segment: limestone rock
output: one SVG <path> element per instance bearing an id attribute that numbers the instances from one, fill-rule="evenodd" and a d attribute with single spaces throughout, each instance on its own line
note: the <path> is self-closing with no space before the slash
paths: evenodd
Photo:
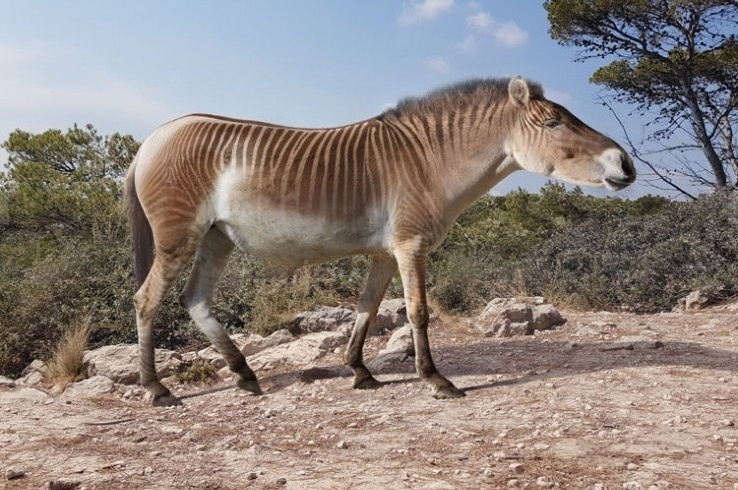
<path id="1" fill-rule="evenodd" d="M 255 334 L 240 337 L 234 336 L 232 337 L 241 352 L 246 356 L 251 356 L 265 349 L 293 341 L 296 339 L 288 329 L 280 329 L 265 337 Z"/>
<path id="2" fill-rule="evenodd" d="M 710 298 L 701 291 L 697 290 L 690 293 L 685 299 L 685 311 L 696 311 L 702 309 L 710 303 Z"/>
<path id="3" fill-rule="evenodd" d="M 47 371 L 47 364 L 39 360 L 34 360 L 22 371 L 21 376 L 16 382 L 16 385 L 32 387 L 40 385 L 44 380 L 45 374 Z"/>
<path id="4" fill-rule="evenodd" d="M 369 335 L 379 335 L 385 331 L 390 331 L 408 324 L 407 311 L 404 299 L 398 298 L 383 301 L 380 305 L 375 321 L 369 328 Z"/>
<path id="5" fill-rule="evenodd" d="M 109 378 L 101 375 L 97 375 L 90 378 L 69 385 L 64 392 L 64 397 L 71 398 L 86 398 L 93 397 L 112 392 L 114 387 L 114 382 Z"/>
<path id="6" fill-rule="evenodd" d="M 405 353 L 400 351 L 394 352 L 386 352 L 382 351 L 373 359 L 366 363 L 366 365 L 370 372 L 377 374 L 378 373 L 384 373 L 398 370 L 398 366 L 405 366 L 407 367 L 400 370 L 403 371 L 412 372 L 414 368 L 414 363 L 411 358 Z"/>
<path id="7" fill-rule="evenodd" d="M 488 303 L 484 310 L 479 316 L 475 323 L 476 328 L 486 336 L 506 337 L 522 335 L 530 335 L 539 330 L 547 330 L 567 322 L 559 311 L 540 297 L 532 297 L 530 298 L 497 298 Z"/>
<path id="8" fill-rule="evenodd" d="M 342 325 L 351 324 L 355 321 L 356 315 L 354 311 L 350 309 L 342 307 L 334 307 L 322 306 L 314 310 L 298 314 L 293 321 L 293 325 L 299 332 L 308 333 L 338 330 Z"/>
<path id="9" fill-rule="evenodd" d="M 348 338 L 341 332 L 318 332 L 305 335 L 289 343 L 278 345 L 260 352 L 248 358 L 249 365 L 254 369 L 267 369 L 277 364 L 286 363 L 298 365 L 306 364 L 323 356 L 331 350 L 348 342 Z"/>
<path id="10" fill-rule="evenodd" d="M 409 323 L 393 332 L 392 336 L 389 339 L 385 348 L 380 353 L 399 352 L 409 355 L 414 356 L 414 346 L 413 342 L 412 329 Z"/>
<path id="11" fill-rule="evenodd" d="M 134 384 L 139 382 L 139 358 L 137 345 L 113 345 L 99 348 L 85 353 L 83 360 L 88 365 L 88 376 L 102 375 L 109 378 L 117 383 L 126 384 Z M 181 363 L 182 357 L 174 351 L 162 349 L 156 349 L 155 356 L 157 372 L 160 378 L 170 376 L 176 373 Z"/>
<path id="12" fill-rule="evenodd" d="M 411 325 L 407 324 L 394 331 L 388 342 L 386 347 L 378 353 L 376 357 L 367 363 L 368 369 L 373 372 L 383 372 L 389 367 L 404 362 L 410 357 L 415 355 Z"/>

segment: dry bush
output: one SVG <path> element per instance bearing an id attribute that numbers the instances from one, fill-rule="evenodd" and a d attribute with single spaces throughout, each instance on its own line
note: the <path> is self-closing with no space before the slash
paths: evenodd
<path id="1" fill-rule="evenodd" d="M 48 368 L 45 374 L 46 381 L 55 385 L 60 385 L 64 387 L 69 384 L 84 378 L 86 366 L 83 361 L 84 352 L 87 348 L 91 329 L 91 318 L 89 315 L 84 319 L 67 330 L 58 343 L 51 358 L 47 364 Z"/>
<path id="2" fill-rule="evenodd" d="M 263 335 L 268 335 L 279 329 L 290 327 L 295 315 L 300 312 L 309 310 L 320 305 L 336 306 L 338 299 L 337 292 L 320 287 L 319 276 L 320 266 L 300 267 L 286 279 L 278 279 L 264 283 L 257 292 L 252 305 L 253 311 L 250 324 L 248 325 L 249 331 Z"/>
<path id="3" fill-rule="evenodd" d="M 214 366 L 206 360 L 199 358 L 197 358 L 193 363 L 185 367 L 176 374 L 176 379 L 181 383 L 213 383 L 218 379 L 217 372 Z"/>

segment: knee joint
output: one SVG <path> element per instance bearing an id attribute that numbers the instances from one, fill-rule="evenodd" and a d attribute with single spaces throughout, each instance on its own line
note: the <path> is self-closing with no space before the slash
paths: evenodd
<path id="1" fill-rule="evenodd" d="M 428 312 L 426 308 L 420 308 L 408 313 L 408 318 L 413 326 L 419 328 L 423 328 L 428 325 L 429 317 Z"/>

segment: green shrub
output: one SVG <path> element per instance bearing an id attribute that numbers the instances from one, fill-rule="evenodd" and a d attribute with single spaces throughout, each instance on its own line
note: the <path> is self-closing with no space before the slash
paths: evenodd
<path id="1" fill-rule="evenodd" d="M 724 287 L 735 289 L 738 276 L 738 192 L 727 192 L 703 197 L 694 202 L 672 203 L 657 214 L 639 217 L 622 214 L 606 220 L 592 220 L 559 232 L 548 241 L 530 258 L 508 267 L 496 280 L 502 280 L 514 273 L 522 275 L 529 293 L 563 298 L 568 303 L 586 308 L 626 308 L 642 312 L 670 310 L 690 291 L 702 288 L 713 289 Z"/>

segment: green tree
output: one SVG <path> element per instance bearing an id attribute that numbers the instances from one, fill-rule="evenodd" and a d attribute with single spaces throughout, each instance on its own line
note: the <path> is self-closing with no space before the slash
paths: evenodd
<path id="1" fill-rule="evenodd" d="M 2 145 L 9 155 L 6 173 L 0 173 L 0 189 L 3 193 L 4 221 L 6 226 L 44 226 L 50 224 L 62 224 L 76 228 L 88 228 L 110 220 L 111 216 L 120 210 L 120 188 L 124 174 L 140 145 L 132 136 L 116 134 L 102 137 L 91 124 L 81 128 L 76 125 L 64 132 L 57 129 L 51 129 L 39 134 L 35 134 L 16 129 Z"/>
<path id="2" fill-rule="evenodd" d="M 653 114 L 653 122 L 658 127 L 648 136 L 657 140 L 669 139 L 676 131 L 685 131 L 704 156 L 707 166 L 683 161 L 679 173 L 697 183 L 718 189 L 738 184 L 738 155 L 735 130 L 738 122 L 738 0 L 545 0 L 544 7 L 548 13 L 551 37 L 561 44 L 579 48 L 578 61 L 594 58 L 609 58 L 611 62 L 595 71 L 590 81 L 609 89 L 617 101 L 633 104 L 642 115 Z M 651 166 L 665 182 L 672 184 L 671 179 Z"/>
<path id="3" fill-rule="evenodd" d="M 124 174 L 139 146 L 132 136 L 116 134 L 101 137 L 91 124 L 80 128 L 76 125 L 65 131 L 53 129 L 36 134 L 16 129 L 2 145 L 9 155 L 4 172 L 0 174 L 0 312 L 0 374 L 17 375 L 32 358 L 46 358 L 56 341 L 85 316 L 94 321 L 93 344 L 102 336 L 130 339 L 135 337 L 131 292 L 133 288 L 125 215 L 121 200 L 121 185 Z"/>

